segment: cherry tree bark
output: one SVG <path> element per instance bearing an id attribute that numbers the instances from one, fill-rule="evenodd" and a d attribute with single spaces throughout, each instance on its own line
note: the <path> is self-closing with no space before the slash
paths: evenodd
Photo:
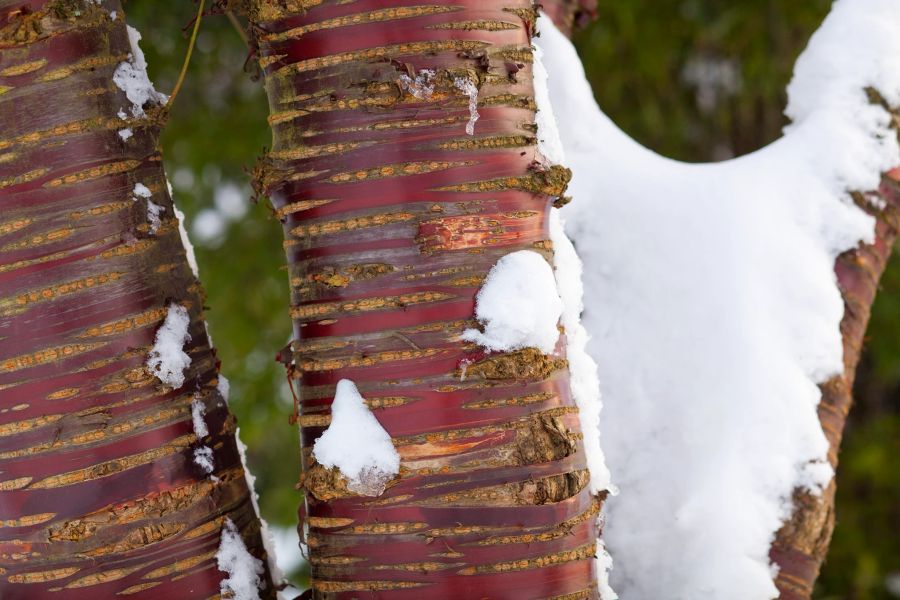
<path id="1" fill-rule="evenodd" d="M 241 532 L 248 550 L 265 564 L 265 553 L 235 439 L 235 422 L 219 389 L 218 363 L 203 322 L 203 292 L 188 263 L 162 167 L 158 139 L 164 110 L 147 102 L 145 117 L 134 116 L 131 103 L 113 81 L 114 72 L 132 51 L 119 0 L 0 0 L 0 596 L 5 600 L 48 598 L 218 598 L 225 574 L 216 567 L 221 531 L 229 519 Z M 146 362 L 158 331 L 175 305 L 190 317 L 185 351 L 191 360 L 177 389 L 162 382 Z M 195 459 L 195 451 L 205 447 L 213 464 L 209 473 Z M 264 597 L 275 597 L 267 572 L 263 572 Z M 199 432 L 192 422 L 192 403 L 204 424 Z"/>
<path id="2" fill-rule="evenodd" d="M 599 498 L 591 496 L 577 410 L 571 396 L 563 336 L 551 356 L 534 349 L 490 353 L 458 337 L 473 326 L 474 299 L 489 270 L 503 255 L 528 248 L 552 259 L 547 222 L 551 204 L 562 195 L 570 175 L 565 168 L 547 165 L 536 149 L 530 38 L 536 15 L 528 0 L 435 3 L 317 0 L 253 0 L 250 10 L 270 104 L 273 147 L 258 168 L 258 179 L 284 225 L 295 331 L 292 353 L 283 353 L 301 395 L 303 519 L 307 525 L 314 598 L 354 598 L 368 590 L 383 598 L 596 598 L 595 560 Z M 316 464 L 311 445 L 328 425 L 336 383 L 344 378 L 354 381 L 401 456 L 401 471 L 380 497 L 351 493 L 341 472 Z"/>
<path id="3" fill-rule="evenodd" d="M 880 280 L 891 254 L 900 229 L 900 168 L 883 175 L 880 189 L 871 192 L 853 194 L 857 205 L 876 218 L 876 239 L 874 243 L 843 254 L 837 259 L 835 269 L 845 305 L 845 312 L 841 324 L 844 352 L 844 373 L 820 386 L 822 397 L 818 410 L 819 418 L 830 444 L 829 461 L 836 469 L 843 432 L 852 403 L 852 388 L 872 307 Z M 819 497 L 798 490 L 794 496 L 795 511 L 792 517 L 777 534 L 770 553 L 771 560 L 780 567 L 776 581 L 782 600 L 803 600 L 811 598 L 814 584 L 827 553 L 834 527 L 836 479 Z"/>

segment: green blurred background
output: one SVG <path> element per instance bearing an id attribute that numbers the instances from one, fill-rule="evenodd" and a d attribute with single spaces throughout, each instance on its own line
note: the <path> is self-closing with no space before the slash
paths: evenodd
<path id="1" fill-rule="evenodd" d="M 251 204 L 248 171 L 269 140 L 264 91 L 243 69 L 249 50 L 226 17 L 216 15 L 203 21 L 188 79 L 177 100 L 163 138 L 166 165 L 179 206 L 185 212 L 208 298 L 210 328 L 232 388 L 230 404 L 238 416 L 265 518 L 279 529 L 279 543 L 290 549 L 299 494 L 293 489 L 299 470 L 296 432 L 287 422 L 292 407 L 283 369 L 273 357 L 290 340 L 287 279 L 283 264 L 280 226 L 265 203 Z M 577 44 L 601 107 L 623 128 L 646 146 L 675 159 L 711 162 L 750 152 L 777 138 L 785 121 L 781 113 L 793 62 L 830 6 L 829 0 L 632 0 L 601 3 L 598 21 L 577 35 Z M 873 315 L 838 475 L 837 525 L 831 551 L 815 594 L 819 600 L 868 600 L 900 598 L 900 322 L 900 260 L 895 260 L 884 280 Z M 172 90 L 188 43 L 182 31 L 192 20 L 196 7 L 192 2 L 128 1 L 128 21 L 142 32 L 151 76 L 160 92 Z M 302 568 L 298 560 L 288 562 L 294 581 L 303 582 Z"/>

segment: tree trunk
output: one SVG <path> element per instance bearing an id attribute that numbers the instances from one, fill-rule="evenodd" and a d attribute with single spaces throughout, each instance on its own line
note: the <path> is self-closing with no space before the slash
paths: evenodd
<path id="1" fill-rule="evenodd" d="M 844 352 L 844 373 L 820 386 L 822 397 L 818 410 L 819 419 L 830 444 L 829 461 L 836 469 L 843 431 L 852 402 L 852 388 L 870 314 L 880 280 L 900 230 L 900 168 L 883 176 L 880 189 L 874 192 L 853 194 L 856 203 L 877 219 L 875 243 L 843 254 L 837 259 L 835 269 L 845 305 L 845 312 L 841 324 Z M 794 495 L 795 509 L 791 519 L 777 534 L 770 553 L 771 560 L 780 567 L 776 582 L 782 600 L 803 600 L 811 598 L 814 584 L 827 553 L 834 525 L 836 480 L 819 497 L 799 491 Z"/>
<path id="2" fill-rule="evenodd" d="M 235 436 L 235 421 L 222 397 L 216 357 L 206 333 L 202 313 L 203 292 L 188 263 L 162 167 L 158 138 L 165 110 L 146 103 L 147 117 L 134 116 L 131 103 L 113 81 L 115 71 L 132 53 L 119 0 L 0 0 L 0 575 L 0 596 L 5 600 L 45 598 L 218 598 L 225 574 L 218 569 L 216 556 L 223 527 L 233 521 L 253 556 L 266 559 Z M 167 386 L 147 363 L 158 331 L 172 311 L 189 316 L 188 368 Z M 214 466 L 204 470 L 194 453 L 205 446 Z M 268 597 L 275 596 L 267 573 L 262 574 Z M 192 403 L 197 416 L 204 424 L 193 426 Z"/>
<path id="3" fill-rule="evenodd" d="M 552 259 L 547 223 L 551 203 L 564 192 L 568 170 L 546 165 L 536 150 L 530 40 L 536 14 L 527 0 L 432 3 L 362 1 L 254 0 L 251 9 L 270 104 L 274 146 L 258 169 L 258 178 L 284 225 L 295 331 L 291 369 L 300 388 L 304 487 L 313 598 L 353 598 L 368 590 L 386 598 L 596 598 L 595 563 L 599 498 L 591 496 L 577 411 L 572 398 L 563 340 L 551 356 L 532 348 L 491 354 L 458 338 L 466 328 L 474 326 L 474 298 L 491 267 L 505 254 L 528 248 Z M 318 465 L 309 450 L 328 423 L 336 383 L 343 378 L 355 381 L 402 458 L 400 473 L 377 499 L 350 492 L 339 472 Z"/>

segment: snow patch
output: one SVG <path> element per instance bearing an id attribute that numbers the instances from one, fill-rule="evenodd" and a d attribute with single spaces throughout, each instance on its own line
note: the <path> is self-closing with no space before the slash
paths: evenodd
<path id="1" fill-rule="evenodd" d="M 228 379 L 223 375 L 220 372 L 217 377 L 217 389 L 220 394 L 227 403 L 229 399 L 230 389 L 230 383 Z"/>
<path id="2" fill-rule="evenodd" d="M 131 112 L 134 117 L 145 117 L 144 107 L 148 103 L 163 105 L 167 100 L 166 95 L 156 91 L 147 74 L 147 65 L 144 55 L 139 46 L 141 34 L 131 26 L 127 26 L 128 35 L 131 48 L 131 53 L 127 62 L 120 63 L 114 72 L 113 81 L 126 95 L 128 99 L 132 104 Z M 120 118 L 125 113 L 120 112 Z"/>
<path id="3" fill-rule="evenodd" d="M 476 343 L 491 351 L 508 351 L 531 347 L 539 348 L 545 355 L 553 352 L 559 337 L 558 323 L 563 310 L 563 303 L 558 294 L 552 268 L 538 252 L 525 250 L 507 254 L 494 265 L 477 295 L 475 316 L 483 326 L 484 332 L 468 328 L 459 339 Z"/>
<path id="4" fill-rule="evenodd" d="M 220 581 L 220 591 L 222 596 L 236 600 L 260 600 L 259 592 L 262 581 L 261 576 L 264 572 L 263 562 L 250 554 L 236 526 L 230 518 L 226 518 L 221 533 L 220 544 L 216 555 L 218 570 L 227 573 L 228 577 Z"/>
<path id="5" fill-rule="evenodd" d="M 475 83 L 468 78 L 464 77 L 458 77 L 454 79 L 454 86 L 468 97 L 469 118 L 465 130 L 468 135 L 474 135 L 475 122 L 480 118 L 477 108 L 478 89 Z"/>
<path id="6" fill-rule="evenodd" d="M 203 469 L 206 474 L 211 474 L 215 469 L 214 465 L 213 450 L 207 446 L 203 446 L 194 450 L 194 462 Z"/>
<path id="7" fill-rule="evenodd" d="M 434 90 L 434 85 L 432 82 L 436 71 L 428 69 L 423 69 L 416 74 L 415 79 L 406 74 L 401 74 L 399 78 L 399 84 L 402 89 L 408 92 L 416 98 L 423 100 L 430 98 Z"/>
<path id="8" fill-rule="evenodd" d="M 129 128 L 123 128 L 125 129 L 118 130 L 118 134 L 122 141 L 126 141 L 133 136 L 133 131 Z"/>
<path id="9" fill-rule="evenodd" d="M 198 396 L 195 396 L 192 401 L 191 407 L 192 417 L 192 421 L 194 432 L 198 439 L 201 439 L 209 435 L 209 431 L 204 419 L 205 413 L 205 406 L 202 399 Z"/>
<path id="10" fill-rule="evenodd" d="M 195 277 L 199 277 L 199 270 L 193 245 L 191 243 L 184 224 L 185 222 L 185 214 L 175 206 L 173 200 L 173 209 L 178 221 L 178 227 L 181 241 L 186 254 L 186 258 Z"/>
<path id="11" fill-rule="evenodd" d="M 191 365 L 191 358 L 183 351 L 184 345 L 192 338 L 188 332 L 190 321 L 189 313 L 186 308 L 175 303 L 171 303 L 168 308 L 166 319 L 163 324 L 156 333 L 155 344 L 151 350 L 146 364 L 149 369 L 159 380 L 175 389 L 180 388 L 184 383 L 184 371 Z"/>
<path id="12" fill-rule="evenodd" d="M 550 217 L 550 238 L 553 244 L 555 275 L 559 294 L 563 304 L 561 319 L 566 335 L 566 355 L 569 363 L 570 385 L 573 397 L 579 409 L 579 419 L 584 437 L 584 443 L 588 467 L 591 474 L 590 487 L 593 494 L 607 489 L 615 495 L 618 490 L 611 484 L 610 476 L 600 444 L 600 415 L 602 406 L 597 364 L 586 350 L 589 339 L 587 331 L 581 322 L 581 315 L 584 309 L 582 276 L 583 266 L 571 242 L 565 233 L 559 210 L 552 207 Z"/>
<path id="13" fill-rule="evenodd" d="M 255 513 L 260 523 L 260 534 L 264 548 L 267 554 L 267 562 L 272 580 L 277 585 L 285 577 L 278 563 L 278 553 L 273 533 L 266 520 L 262 518 L 259 506 L 259 496 L 255 489 L 255 476 L 250 472 L 247 456 L 247 447 L 240 438 L 240 429 L 238 426 L 235 433 L 235 440 L 245 477 L 245 481 L 249 491 L 252 505 Z M 225 396 L 227 402 L 227 390 Z"/>
<path id="14" fill-rule="evenodd" d="M 152 196 L 152 192 L 147 186 L 142 183 L 136 183 L 133 189 L 132 193 L 135 198 L 139 197 L 142 198 L 148 199 Z"/>
<path id="15" fill-rule="evenodd" d="M 543 49 L 536 43 L 533 47 L 533 70 L 535 102 L 537 107 L 536 117 L 538 149 L 542 156 L 552 164 L 562 165 L 565 161 L 565 154 L 552 106 L 548 84 L 548 74 L 543 61 Z"/>
<path id="16" fill-rule="evenodd" d="M 606 549 L 603 540 L 598 540 L 597 555 L 595 560 L 598 576 L 598 587 L 601 600 L 618 600 L 620 596 L 610 587 L 609 580 L 609 574 L 612 570 L 613 566 L 613 561 L 612 557 Z"/>
<path id="17" fill-rule="evenodd" d="M 661 157 L 633 142 L 598 109 L 573 45 L 542 16 L 539 42 L 550 77 L 550 91 L 572 180 L 569 189 L 575 200 L 563 209 L 567 229 L 586 265 L 584 324 L 593 336 L 586 347 L 597 362 L 606 402 L 601 418 L 605 455 L 623 494 L 607 501 L 605 542 L 618 563 L 611 582 L 624 598 L 761 600 L 777 596 L 768 552 L 775 533 L 792 511 L 791 494 L 796 487 L 819 491 L 833 476 L 826 460 L 828 445 L 817 417 L 820 383 L 843 370 L 840 324 L 844 308 L 833 269 L 837 255 L 873 238 L 873 220 L 851 202 L 847 191 L 876 188 L 881 172 L 900 163 L 900 153 L 887 111 L 868 102 L 863 88 L 874 87 L 891 103 L 900 103 L 900 19 L 895 0 L 838 0 L 796 67 L 787 113 L 794 121 L 782 139 L 753 154 L 721 164 L 684 164 Z"/>
<path id="18" fill-rule="evenodd" d="M 147 216 L 150 227 L 150 233 L 155 235 L 162 223 L 160 215 L 165 211 L 164 207 L 155 203 L 151 200 L 147 200 Z"/>
<path id="19" fill-rule="evenodd" d="M 583 265 L 571 241 L 565 233 L 559 209 L 550 208 L 549 231 L 554 250 L 554 267 L 557 289 L 563 304 L 561 319 L 566 335 L 566 354 L 569 365 L 570 388 L 579 412 L 579 419 L 590 477 L 589 487 L 593 495 L 607 489 L 613 496 L 619 492 L 612 483 L 600 442 L 600 415 L 602 407 L 597 365 L 586 349 L 589 336 L 580 319 L 584 308 Z M 535 99 L 538 111 L 536 117 L 538 148 L 541 155 L 553 164 L 564 164 L 565 155 L 550 97 L 547 71 L 543 64 L 543 50 L 538 46 L 534 46 L 534 75 Z M 596 563 L 601 600 L 614 600 L 619 597 L 609 585 L 609 575 L 614 561 L 600 540 L 598 544 Z"/>
<path id="20" fill-rule="evenodd" d="M 378 496 L 382 494 L 387 483 L 399 473 L 400 458 L 392 443 L 390 437 L 367 406 L 354 383 L 343 378 L 337 385 L 334 400 L 331 407 L 332 417 L 330 425 L 314 444 L 313 455 L 320 464 L 327 468 L 337 467 L 348 480 L 348 489 L 361 495 Z"/>

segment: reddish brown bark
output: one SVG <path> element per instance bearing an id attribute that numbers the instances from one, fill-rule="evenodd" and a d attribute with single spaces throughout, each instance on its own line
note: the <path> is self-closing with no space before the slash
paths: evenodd
<path id="1" fill-rule="evenodd" d="M 572 35 L 573 31 L 590 23 L 597 15 L 597 0 L 543 0 L 537 3 L 543 12 L 550 17 L 559 30 L 568 36 Z"/>
<path id="2" fill-rule="evenodd" d="M 591 497 L 577 412 L 571 397 L 563 339 L 550 357 L 534 349 L 489 354 L 457 337 L 473 326 L 474 298 L 488 271 L 502 255 L 528 248 L 551 258 L 547 219 L 550 205 L 565 189 L 568 171 L 546 165 L 536 150 L 530 40 L 535 14 L 527 0 L 465 0 L 449 3 L 312 0 L 256 0 L 251 9 L 269 96 L 274 143 L 258 175 L 284 224 L 295 328 L 293 362 L 302 400 L 303 482 L 306 492 L 313 597 L 354 598 L 366 590 L 384 598 L 594 598 L 598 499 Z M 401 455 L 401 473 L 379 498 L 355 496 L 339 473 L 326 470 L 311 457 L 310 446 L 328 424 L 335 385 L 342 378 L 354 380 Z M 477 85 L 478 120 L 468 136 L 469 100 L 455 82 Z M 433 69 L 429 93 L 403 82 Z"/>
<path id="3" fill-rule="evenodd" d="M 859 361 L 872 304 L 878 289 L 878 283 L 890 257 L 900 229 L 900 168 L 883 177 L 882 184 L 877 192 L 854 195 L 857 204 L 877 218 L 876 242 L 842 254 L 836 262 L 836 272 L 845 304 L 845 312 L 841 325 L 844 350 L 844 373 L 821 386 L 822 398 L 818 412 L 825 433 L 830 443 L 829 461 L 836 468 L 843 431 L 852 403 L 852 391 L 856 368 Z M 795 511 L 793 517 L 778 533 L 770 554 L 773 561 L 780 569 L 776 582 L 783 600 L 804 600 L 810 598 L 821 566 L 827 554 L 835 519 L 835 480 L 820 497 L 799 492 L 795 494 Z"/>
<path id="4" fill-rule="evenodd" d="M 99 5 L 77 1 L 0 0 L 0 596 L 5 600 L 48 598 L 87 599 L 119 597 L 197 599 L 218 598 L 222 577 L 215 559 L 224 519 L 234 521 L 254 555 L 265 557 L 234 437 L 235 422 L 217 388 L 217 361 L 202 320 L 203 293 L 187 262 L 157 148 L 161 108 L 147 106 L 148 118 L 121 120 L 117 112 L 132 105 L 113 82 L 114 70 L 131 52 L 119 1 L 105 0 Z M 164 385 L 145 365 L 156 334 L 172 302 L 189 309 L 191 339 L 185 350 L 192 361 L 179 390 Z M 146 199 L 133 196 L 135 183 L 143 183 L 153 192 L 150 200 L 163 207 L 159 229 L 152 233 Z M 196 398 L 204 404 L 209 435 L 199 440 L 192 425 L 191 404 Z M 205 445 L 213 450 L 215 480 L 193 461 L 193 450 Z M 129 126 L 135 135 L 124 142 L 116 131 Z"/>

